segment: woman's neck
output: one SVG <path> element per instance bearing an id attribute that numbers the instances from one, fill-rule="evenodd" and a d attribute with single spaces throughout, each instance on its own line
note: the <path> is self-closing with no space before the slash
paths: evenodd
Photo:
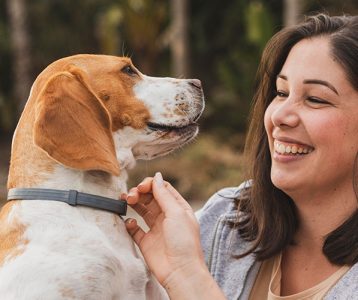
<path id="1" fill-rule="evenodd" d="M 346 187 L 327 189 L 319 192 L 310 190 L 291 196 L 297 208 L 299 221 L 299 228 L 296 236 L 297 242 L 307 244 L 318 244 L 322 246 L 325 237 L 344 222 L 357 208 L 357 200 L 352 185 Z"/>

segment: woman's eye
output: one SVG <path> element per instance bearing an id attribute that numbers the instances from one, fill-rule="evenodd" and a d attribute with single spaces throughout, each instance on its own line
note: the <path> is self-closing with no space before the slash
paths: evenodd
<path id="1" fill-rule="evenodd" d="M 288 95 L 286 92 L 279 90 L 276 91 L 276 96 L 282 98 L 289 96 Z"/>
<path id="2" fill-rule="evenodd" d="M 314 97 L 308 97 L 307 99 L 310 103 L 317 104 L 330 104 L 329 102 L 320 98 Z"/>
<path id="3" fill-rule="evenodd" d="M 131 76 L 136 75 L 137 75 L 137 72 L 130 66 L 126 66 L 122 68 L 121 71 Z"/>

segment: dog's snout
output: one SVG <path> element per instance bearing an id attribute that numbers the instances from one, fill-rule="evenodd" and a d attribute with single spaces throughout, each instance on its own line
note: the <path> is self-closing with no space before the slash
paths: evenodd
<path id="1" fill-rule="evenodd" d="M 189 80 L 189 84 L 190 84 L 196 88 L 201 89 L 202 89 L 201 81 L 198 79 L 191 79 Z"/>

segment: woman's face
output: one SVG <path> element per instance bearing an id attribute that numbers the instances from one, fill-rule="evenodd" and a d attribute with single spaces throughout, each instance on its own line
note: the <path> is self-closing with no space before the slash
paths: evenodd
<path id="1" fill-rule="evenodd" d="M 324 37 L 302 40 L 292 48 L 276 81 L 277 95 L 268 107 L 265 114 L 265 126 L 268 137 L 272 161 L 271 178 L 274 185 L 292 197 L 300 195 L 300 192 L 307 191 L 312 195 L 318 191 L 336 191 L 340 189 L 352 188 L 353 165 L 358 149 L 358 93 L 350 84 L 343 69 L 330 53 L 329 39 Z"/>

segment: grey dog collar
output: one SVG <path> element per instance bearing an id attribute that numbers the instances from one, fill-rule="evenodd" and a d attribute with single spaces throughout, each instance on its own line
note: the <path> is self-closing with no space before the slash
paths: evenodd
<path id="1" fill-rule="evenodd" d="M 79 192 L 75 190 L 71 190 L 67 191 L 63 190 L 48 189 L 34 188 L 13 188 L 8 191 L 7 201 L 16 200 L 44 200 L 65 202 L 66 203 L 73 206 L 80 205 L 98 209 L 107 211 L 115 213 L 119 215 L 126 215 L 127 207 L 127 202 L 122 200 L 116 200 L 95 195 L 84 193 Z"/>

